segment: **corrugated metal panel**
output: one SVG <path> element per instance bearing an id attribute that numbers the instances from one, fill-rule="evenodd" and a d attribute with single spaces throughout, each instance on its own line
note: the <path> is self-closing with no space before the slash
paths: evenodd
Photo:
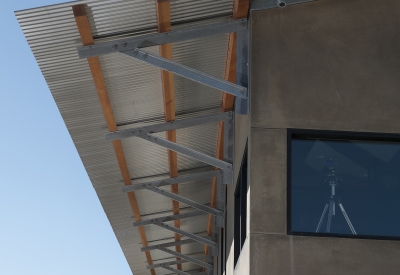
<path id="1" fill-rule="evenodd" d="M 134 274 L 150 274 L 146 267 L 147 263 L 144 253 L 140 252 L 141 242 L 137 229 L 132 226 L 133 216 L 126 194 L 121 193 L 122 178 L 112 143 L 105 141 L 104 137 L 107 127 L 87 61 L 78 58 L 76 47 L 81 45 L 80 39 L 71 8 L 75 4 L 87 4 L 90 23 L 96 43 L 120 37 L 156 32 L 156 17 L 155 2 L 148 0 L 85 0 L 15 12 L 18 20 L 74 142 L 85 167 L 128 262 Z M 99 57 L 109 95 L 119 130 L 164 121 L 164 114 L 160 70 L 120 54 L 117 53 Z M 227 34 L 173 44 L 173 60 L 219 77 L 224 77 L 228 38 Z M 131 176 L 135 183 L 168 176 L 167 150 L 138 138 L 123 140 L 123 146 Z M 171 0 L 171 17 L 173 29 L 228 20 L 232 10 L 233 0 Z M 217 113 L 221 104 L 221 93 L 213 89 L 180 77 L 174 77 L 175 99 L 177 119 Z M 211 155 L 215 154 L 218 127 L 217 122 L 176 131 L 178 142 Z M 149 191 L 145 190 L 136 193 L 141 214 L 145 219 L 172 213 L 171 200 Z M 211 180 L 180 185 L 180 194 L 202 203 L 209 204 L 211 191 Z M 145 230 L 149 244 L 173 240 L 173 233 L 155 226 L 146 226 Z M 207 216 L 182 221 L 182 228 L 190 232 L 206 234 Z M 196 170 L 213 169 L 188 157 L 178 155 L 178 167 L 180 172 L 192 169 Z M 205 246 L 198 244 L 181 246 L 184 253 L 201 256 Z M 151 252 L 154 263 L 167 259 L 176 259 L 165 252 Z M 183 264 L 184 270 L 200 270 L 198 266 L 191 264 Z M 158 54 L 158 46 L 146 49 Z M 157 268 L 157 274 L 166 274 L 171 273 Z M 186 211 L 186 206 L 181 204 L 182 211 Z M 159 133 L 160 137 L 165 137 L 165 133 Z"/>

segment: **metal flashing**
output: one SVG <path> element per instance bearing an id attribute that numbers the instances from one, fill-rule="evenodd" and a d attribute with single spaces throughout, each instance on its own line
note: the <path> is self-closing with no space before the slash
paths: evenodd
<path id="1" fill-rule="evenodd" d="M 310 2 L 317 1 L 319 0 L 253 0 L 250 5 L 250 9 L 253 10 L 261 10 L 275 8 L 282 8 L 287 6 L 292 5 L 300 4 Z"/>

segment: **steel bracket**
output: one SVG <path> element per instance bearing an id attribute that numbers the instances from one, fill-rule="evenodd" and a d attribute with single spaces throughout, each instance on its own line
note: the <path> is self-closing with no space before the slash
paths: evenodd
<path id="1" fill-rule="evenodd" d="M 168 32 L 150 34 L 127 38 L 103 43 L 88 46 L 78 47 L 78 54 L 80 58 L 85 58 L 126 50 L 132 50 L 136 48 L 141 48 L 177 42 L 205 37 L 215 35 L 234 32 L 247 28 L 247 19 L 240 19 L 202 26 L 182 29 Z"/>
<path id="2" fill-rule="evenodd" d="M 223 172 L 208 172 L 211 173 L 222 173 L 222 175 L 214 175 L 217 176 L 221 176 L 223 184 L 233 184 L 233 168 L 234 146 L 234 115 L 232 111 L 224 113 L 188 119 L 172 122 L 163 123 L 149 126 L 118 131 L 105 134 L 106 140 L 112 140 L 133 137 L 138 137 L 168 149 L 195 159 L 221 169 Z M 224 161 L 192 149 L 167 140 L 153 134 L 153 133 L 195 126 L 216 121 L 224 121 Z M 151 187 L 155 187 L 165 185 L 165 183 L 174 184 L 181 179 L 178 178 L 137 185 L 132 185 L 124 188 L 123 192 L 131 191 Z"/>
<path id="3" fill-rule="evenodd" d="M 127 51 L 121 51 L 121 53 L 141 61 L 148 64 L 158 67 L 164 70 L 194 81 L 205 85 L 224 92 L 231 94 L 238 97 L 244 98 L 248 98 L 247 88 L 233 83 L 228 81 L 205 73 L 189 67 L 178 63 L 166 58 L 151 53 L 137 48 L 136 49 Z"/>

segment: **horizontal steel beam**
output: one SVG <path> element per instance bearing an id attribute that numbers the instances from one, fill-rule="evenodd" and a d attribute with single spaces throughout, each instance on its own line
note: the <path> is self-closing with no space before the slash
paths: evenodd
<path id="1" fill-rule="evenodd" d="M 160 248 L 159 250 L 170 254 L 182 259 L 184 259 L 188 261 L 198 265 L 204 267 L 208 269 L 213 268 L 213 266 L 200 260 L 196 259 L 191 257 L 174 251 L 170 249 L 164 248 Z"/>
<path id="2" fill-rule="evenodd" d="M 143 136 L 139 136 L 139 137 L 161 146 L 173 151 L 180 153 L 198 160 L 213 166 L 220 168 L 224 170 L 232 170 L 232 164 L 229 163 L 210 156 L 197 151 L 186 147 L 156 136 L 151 134 L 148 134 Z"/>
<path id="3" fill-rule="evenodd" d="M 175 215 L 173 215 L 157 218 L 135 222 L 133 224 L 135 227 L 140 226 L 142 226 L 156 223 L 157 222 L 166 222 L 175 220 L 179 220 L 189 218 L 199 216 L 207 214 L 206 213 L 202 211 L 191 211 L 191 212 Z"/>
<path id="4" fill-rule="evenodd" d="M 153 250 L 166 247 L 177 246 L 193 243 L 197 242 L 197 241 L 190 239 L 185 239 L 187 240 L 176 241 L 172 242 L 162 243 L 161 244 L 144 247 L 141 248 L 141 252 Z"/>
<path id="5" fill-rule="evenodd" d="M 140 184 L 135 184 L 128 186 L 126 186 L 122 188 L 122 192 L 129 192 L 139 190 L 146 189 L 150 187 L 158 187 L 170 185 L 175 184 L 192 182 L 205 179 L 210 179 L 216 177 L 218 177 L 222 175 L 222 171 L 220 170 L 213 170 L 211 171 L 201 172 L 197 173 L 193 173 L 185 175 L 180 176 L 175 178 L 168 178 L 160 180 L 153 181 Z"/>
<path id="6" fill-rule="evenodd" d="M 139 49 L 136 49 L 128 51 L 120 51 L 122 53 L 146 63 L 189 79 L 194 81 L 227 93 L 243 98 L 247 98 L 248 96 L 247 88 L 238 85 L 233 83 L 197 70 L 184 65 L 178 63 L 168 59 Z"/>
<path id="7" fill-rule="evenodd" d="M 206 244 L 214 248 L 217 248 L 218 244 L 208 238 L 205 238 L 197 235 L 172 226 L 167 225 L 163 223 L 155 223 L 153 224 L 163 228 L 174 232 L 187 237 L 201 243 Z"/>
<path id="8" fill-rule="evenodd" d="M 179 195 L 162 189 L 156 188 L 146 188 L 149 190 L 167 197 L 179 202 L 183 203 L 187 205 L 202 211 L 220 218 L 224 218 L 224 212 L 223 212 L 219 210 L 202 204 L 186 198 Z"/>
<path id="9" fill-rule="evenodd" d="M 86 58 L 123 50 L 128 50 L 170 43 L 194 39 L 226 33 L 234 32 L 248 28 L 247 27 L 247 19 L 241 19 L 202 26 L 177 30 L 168 32 L 145 35 L 122 39 L 89 46 L 79 47 L 78 50 L 78 54 L 80 58 Z"/>
<path id="10" fill-rule="evenodd" d="M 205 274 L 203 275 L 207 274 L 203 272 L 194 274 L 188 273 L 184 271 L 179 270 L 166 266 L 161 267 L 163 268 L 170 271 L 180 275 L 202 275 Z"/>
<path id="11" fill-rule="evenodd" d="M 109 141 L 114 140 L 132 137 L 144 135 L 150 133 L 161 132 L 173 130 L 200 125 L 207 123 L 218 122 L 224 120 L 228 120 L 232 118 L 232 112 L 224 112 L 226 113 L 221 113 L 205 116 L 186 119 L 175 121 L 158 124 L 136 128 L 127 129 L 108 133 L 105 134 L 105 139 Z"/>
<path id="12" fill-rule="evenodd" d="M 173 261 L 165 262 L 162 263 L 150 265 L 147 266 L 147 269 L 151 269 L 158 268 L 166 266 L 169 266 L 177 264 L 187 263 L 189 261 L 185 260 L 177 260 Z"/>

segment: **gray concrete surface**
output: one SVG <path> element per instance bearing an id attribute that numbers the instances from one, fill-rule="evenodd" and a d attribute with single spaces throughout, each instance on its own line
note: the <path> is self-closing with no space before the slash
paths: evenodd
<path id="1" fill-rule="evenodd" d="M 251 189 L 250 198 L 250 233 L 286 234 L 286 178 L 286 129 L 272 129 L 252 128 L 250 134 L 250 153 L 249 157 L 250 161 L 249 167 L 250 171 L 249 176 L 249 180 Z"/>
<path id="2" fill-rule="evenodd" d="M 251 54 L 251 113 L 252 127 L 329 129 L 359 131 L 384 132 L 400 132 L 400 124 L 397 119 L 400 115 L 400 1 L 396 0 L 318 0 L 320 1 L 261 11 L 251 12 L 251 33 L 252 37 Z"/>
<path id="3" fill-rule="evenodd" d="M 290 236 L 286 234 L 286 224 L 287 149 L 286 134 L 287 128 L 295 128 L 400 133 L 400 31 L 400 0 L 320 0 L 315 2 L 262 11 L 251 11 L 251 99 L 249 144 L 250 162 L 249 172 L 250 194 L 249 204 L 250 275 L 355 275 L 400 274 L 400 241 L 390 241 L 317 237 Z"/>
<path id="4" fill-rule="evenodd" d="M 391 275 L 398 274 L 400 269 L 400 242 L 373 240 L 347 239 L 339 238 L 306 237 L 300 236 L 289 236 L 262 234 L 251 234 L 251 239 L 250 248 L 251 254 L 250 259 L 251 275 L 258 275 L 262 274 L 271 275 L 277 274 L 282 275 L 331 275 L 335 274 L 346 275 L 370 275 L 374 274 Z"/>

